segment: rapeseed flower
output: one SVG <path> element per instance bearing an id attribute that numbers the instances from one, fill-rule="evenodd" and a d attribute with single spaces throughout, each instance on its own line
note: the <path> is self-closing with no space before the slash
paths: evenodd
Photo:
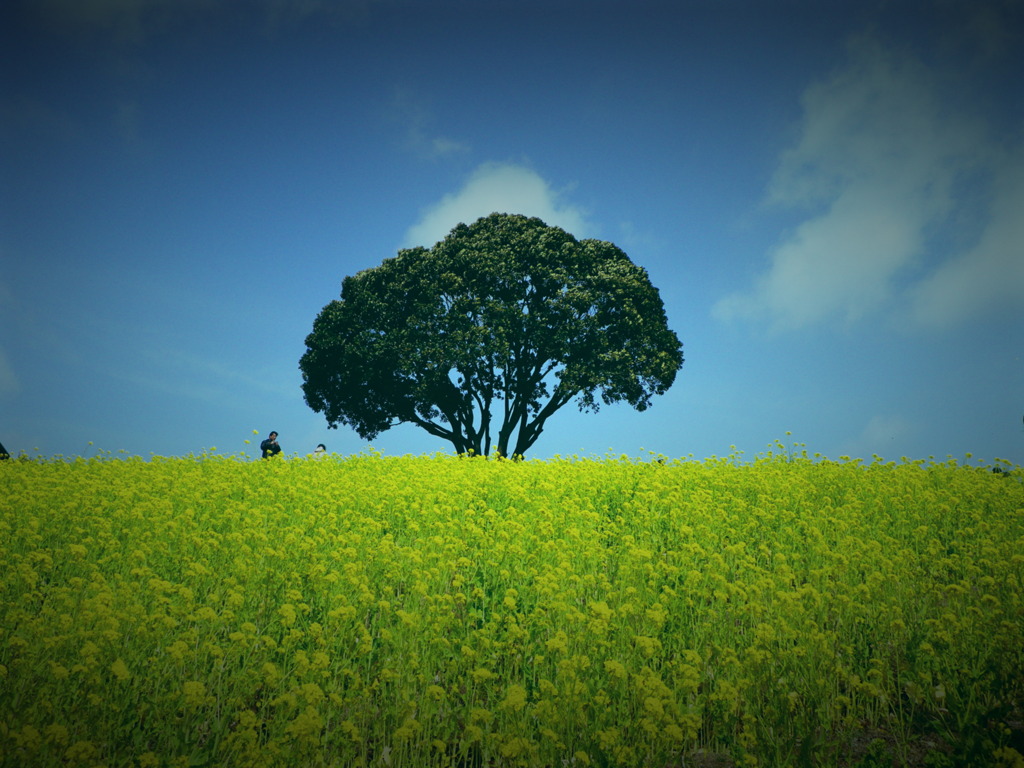
<path id="1" fill-rule="evenodd" d="M 113 662 L 110 668 L 115 677 L 120 681 L 124 682 L 130 679 L 131 674 L 125 662 L 120 657 Z"/>
<path id="2" fill-rule="evenodd" d="M 845 744 L 865 729 L 881 730 L 893 744 L 952 728 L 984 730 L 990 764 L 1012 765 L 1014 737 L 985 713 L 1020 702 L 1024 566 L 1020 470 L 1003 477 L 951 464 L 861 465 L 789 457 L 785 460 L 674 462 L 566 459 L 517 463 L 365 454 L 326 464 L 300 461 L 256 462 L 210 455 L 184 460 L 11 463 L 2 467 L 0 647 L 0 754 L 21 745 L 39 766 L 188 762 L 195 737 L 202 732 L 210 765 L 363 764 L 387 754 L 395 767 L 489 756 L 512 765 L 663 764 L 687 760 L 696 747 L 731 754 L 740 766 L 797 760 L 778 751 L 804 733 L 829 733 Z M 149 751 L 133 758 L 121 746 L 139 738 Z M 103 743 L 81 740 L 92 733 L 110 734 Z"/>
<path id="3" fill-rule="evenodd" d="M 519 712 L 523 710 L 527 702 L 527 689 L 521 685 L 513 684 L 508 688 L 504 700 L 498 705 L 500 709 L 509 710 L 515 712 Z"/>

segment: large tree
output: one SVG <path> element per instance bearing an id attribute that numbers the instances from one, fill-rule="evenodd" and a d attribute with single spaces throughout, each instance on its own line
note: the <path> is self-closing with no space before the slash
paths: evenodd
<path id="1" fill-rule="evenodd" d="M 670 387 L 683 362 L 681 342 L 668 326 L 661 297 L 644 270 L 611 242 L 581 240 L 536 218 L 496 213 L 468 225 L 461 224 L 432 248 L 409 248 L 379 265 L 343 279 L 341 298 L 326 305 L 316 318 L 300 363 L 306 404 L 325 415 L 331 429 L 345 423 L 368 441 L 395 425 L 408 422 L 452 443 L 458 453 L 490 454 L 495 426 L 497 451 L 504 456 L 523 455 L 537 441 L 549 416 L 575 398 L 581 411 L 598 411 L 600 403 L 627 402 L 641 412 Z"/>

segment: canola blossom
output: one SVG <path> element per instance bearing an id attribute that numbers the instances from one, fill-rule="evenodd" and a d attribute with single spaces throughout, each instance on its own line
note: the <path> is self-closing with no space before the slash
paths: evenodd
<path id="1" fill-rule="evenodd" d="M 516 462 L 439 456 L 391 458 L 372 453 L 344 458 L 245 461 L 238 457 L 0 461 L 0 766 L 479 766 L 1023 765 L 1024 666 L 1024 472 L 1006 465 L 997 472 L 952 462 L 859 463 L 770 453 L 755 460 L 562 459 Z"/>

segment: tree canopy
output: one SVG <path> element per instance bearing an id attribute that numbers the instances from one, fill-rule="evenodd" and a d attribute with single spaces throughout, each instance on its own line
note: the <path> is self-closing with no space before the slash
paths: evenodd
<path id="1" fill-rule="evenodd" d="M 537 218 L 495 213 L 470 225 L 460 224 L 432 248 L 407 248 L 375 267 L 344 278 L 340 300 L 331 301 L 316 317 L 300 365 L 306 404 L 326 417 L 330 429 L 344 423 L 368 441 L 399 423 L 410 423 L 452 443 L 457 453 L 524 455 L 539 437 L 549 416 L 574 399 L 581 411 L 597 411 L 601 405 L 625 401 L 641 412 L 670 387 L 683 363 L 682 344 L 668 325 L 662 301 L 646 272 L 611 242 L 575 239 L 572 235 Z"/>

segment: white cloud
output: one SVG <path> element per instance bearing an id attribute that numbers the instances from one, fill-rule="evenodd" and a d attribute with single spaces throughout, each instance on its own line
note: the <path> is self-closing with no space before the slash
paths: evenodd
<path id="1" fill-rule="evenodd" d="M 458 192 L 447 195 L 424 212 L 419 221 L 406 232 L 403 243 L 405 247 L 419 246 L 430 247 L 442 239 L 459 223 L 471 223 L 494 212 L 520 214 L 539 217 L 549 225 L 558 226 L 577 237 L 583 237 L 588 226 L 582 209 L 563 202 L 559 193 L 533 170 L 517 165 L 488 163 L 477 168 Z"/>
<path id="2" fill-rule="evenodd" d="M 1020 290 L 1021 224 L 1012 212 L 1021 210 L 1021 172 L 1008 169 L 983 120 L 946 97 L 942 76 L 909 55 L 890 52 L 869 38 L 851 41 L 847 66 L 805 91 L 801 139 L 783 155 L 768 192 L 768 202 L 790 206 L 807 206 L 814 212 L 785 236 L 770 253 L 771 265 L 750 290 L 722 298 L 713 309 L 719 319 L 767 319 L 775 329 L 794 329 L 837 318 L 849 322 L 900 302 L 915 301 L 913 316 L 919 323 L 933 325 L 965 319 L 994 299 L 1004 300 Z M 936 236 L 967 215 L 972 200 L 982 199 L 975 180 L 997 173 L 987 227 L 981 232 L 977 246 L 940 268 L 935 267 L 953 238 Z M 955 305 L 944 304 L 958 288 Z M 905 288 L 910 280 L 923 280 L 917 287 Z"/>
<path id="3" fill-rule="evenodd" d="M 715 310 L 719 317 L 769 316 L 777 328 L 794 328 L 813 323 L 831 315 L 840 314 L 848 321 L 856 320 L 875 308 L 887 298 L 892 277 L 919 253 L 921 245 L 921 212 L 904 207 L 894 190 L 874 191 L 855 187 L 839 197 L 826 215 L 803 222 L 774 252 L 772 269 L 760 279 L 752 296 L 729 296 L 717 304 Z"/>
<path id="4" fill-rule="evenodd" d="M 943 264 L 911 291 L 910 312 L 916 325 L 929 327 L 947 327 L 988 311 L 1005 307 L 1013 308 L 1019 317 L 1024 315 L 1024 145 L 999 166 L 994 185 L 994 199 L 988 224 L 975 247 Z"/>

